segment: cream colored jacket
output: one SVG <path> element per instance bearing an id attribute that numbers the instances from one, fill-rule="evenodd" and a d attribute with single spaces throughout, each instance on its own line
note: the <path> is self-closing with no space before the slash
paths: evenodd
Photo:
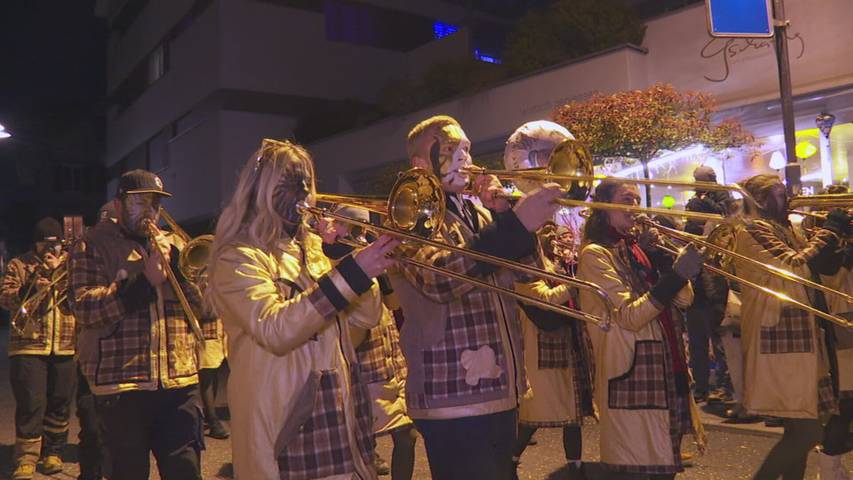
<path id="1" fill-rule="evenodd" d="M 609 332 L 590 326 L 588 330 L 593 345 L 596 369 L 594 392 L 600 414 L 601 430 L 600 443 L 602 463 L 609 465 L 630 466 L 670 466 L 676 464 L 673 453 L 668 409 L 638 405 L 627 408 L 610 408 L 609 383 L 624 378 L 630 378 L 634 372 L 635 355 L 639 344 L 646 345 L 665 340 L 657 319 L 662 311 L 661 306 L 647 293 L 639 295 L 633 290 L 629 281 L 629 268 L 609 249 L 597 244 L 588 244 L 581 250 L 577 278 L 597 284 L 605 291 L 615 307 L 612 317 L 612 326 Z M 580 307 L 587 313 L 604 316 L 607 308 L 587 290 L 580 289 Z M 689 283 L 673 299 L 673 306 L 685 308 L 693 302 L 693 292 Z"/>
<path id="2" fill-rule="evenodd" d="M 305 388 L 311 372 L 334 369 L 341 373 L 343 386 L 349 385 L 349 363 L 357 361 L 347 324 L 366 329 L 376 325 L 381 315 L 381 298 L 376 281 L 366 294 L 358 298 L 337 270 L 332 270 L 329 261 L 323 254 L 319 237 L 303 233 L 300 244 L 291 240 L 282 243 L 283 254 L 278 257 L 246 243 L 236 242 L 222 250 L 210 271 L 210 292 L 214 307 L 223 320 L 229 340 L 229 363 L 232 370 L 227 386 L 231 414 L 233 461 L 236 480 L 268 480 L 280 478 L 275 446 L 288 420 L 305 406 Z M 359 478 L 372 479 L 376 476 L 371 465 L 365 465 L 355 447 L 355 415 L 351 407 L 346 414 L 352 452 Z M 323 275 L 330 279 L 341 296 L 351 304 L 343 311 L 338 311 L 316 281 Z M 351 406 L 352 391 L 344 386 L 345 403 Z M 332 478 L 352 478 L 354 473 Z"/>
<path id="3" fill-rule="evenodd" d="M 802 312 L 801 318 L 787 323 L 782 319 L 784 313 L 795 312 L 788 304 L 756 289 L 743 285 L 741 295 L 742 342 L 745 361 L 745 385 L 744 406 L 752 413 L 788 418 L 818 418 L 818 379 L 829 374 L 822 329 L 817 326 L 811 313 Z M 736 230 L 736 251 L 760 262 L 788 270 L 802 277 L 812 278 L 808 262 L 815 254 L 827 231 L 823 230 L 808 243 L 791 228 L 760 220 L 753 220 Z M 802 303 L 812 304 L 802 284 L 786 280 L 736 260 L 734 264 L 737 275 L 756 284 L 781 292 Z"/>

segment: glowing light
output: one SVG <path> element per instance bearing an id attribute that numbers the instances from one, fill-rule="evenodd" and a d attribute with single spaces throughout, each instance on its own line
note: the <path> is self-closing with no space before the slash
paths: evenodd
<path id="1" fill-rule="evenodd" d="M 442 22 L 437 21 L 433 23 L 433 28 L 434 38 L 437 39 L 443 38 L 452 34 L 458 31 L 458 27 L 454 25 Z"/>
<path id="2" fill-rule="evenodd" d="M 0 139 L 5 139 L 11 137 L 11 134 L 8 132 L 4 130 L 0 130 Z"/>
<path id="3" fill-rule="evenodd" d="M 662 199 L 661 203 L 663 207 L 670 209 L 674 207 L 676 201 L 674 197 L 670 195 L 665 195 Z"/>
<path id="4" fill-rule="evenodd" d="M 474 49 L 474 56 L 476 59 L 487 63 L 500 64 L 502 63 L 500 59 L 496 57 L 484 54 L 481 53 L 479 49 Z"/>
<path id="5" fill-rule="evenodd" d="M 701 145 L 695 145 L 679 151 L 667 153 L 649 162 L 648 166 L 650 170 L 662 166 L 668 163 L 702 153 L 706 149 Z M 613 176 L 620 177 L 626 177 L 630 175 L 641 174 L 643 168 L 641 163 L 637 161 L 637 164 L 614 173 Z M 650 179 L 652 176 L 652 172 L 650 171 Z"/>
<path id="6" fill-rule="evenodd" d="M 801 141 L 796 145 L 795 150 L 796 154 L 798 158 L 806 159 L 813 156 L 817 153 L 818 149 L 815 145 L 808 141 Z"/>
<path id="7" fill-rule="evenodd" d="M 778 170 L 785 168 L 787 162 L 784 156 L 779 150 L 773 152 L 770 159 L 769 166 L 771 169 Z"/>

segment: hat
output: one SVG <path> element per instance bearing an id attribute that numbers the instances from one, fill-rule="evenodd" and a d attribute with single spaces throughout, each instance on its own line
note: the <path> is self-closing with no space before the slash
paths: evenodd
<path id="1" fill-rule="evenodd" d="M 161 179 L 156 175 L 148 171 L 140 169 L 125 172 L 120 178 L 116 196 L 119 197 L 129 194 L 148 193 L 152 193 L 168 197 L 172 195 L 164 191 Z"/>
<path id="2" fill-rule="evenodd" d="M 62 228 L 59 222 L 54 217 L 45 217 L 37 222 L 33 231 L 33 242 L 50 241 L 60 241 L 62 238 Z"/>

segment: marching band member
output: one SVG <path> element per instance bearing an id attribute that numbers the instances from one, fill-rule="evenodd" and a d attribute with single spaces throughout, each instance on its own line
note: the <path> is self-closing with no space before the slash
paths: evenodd
<path id="1" fill-rule="evenodd" d="M 232 446 L 235 479 L 376 478 L 372 465 L 373 443 L 368 400 L 351 338 L 350 327 L 371 328 L 380 318 L 381 299 L 373 279 L 394 262 L 387 256 L 399 243 L 385 236 L 332 267 L 323 252 L 320 238 L 304 229 L 301 204 L 310 200 L 314 190 L 313 161 L 305 149 L 293 143 L 266 140 L 241 171 L 233 196 L 219 218 L 209 269 L 209 296 L 228 333 L 231 373 L 228 387 L 231 412 Z"/>
<path id="2" fill-rule="evenodd" d="M 563 444 L 570 479 L 583 479 L 581 458 L 582 450 L 581 426 L 584 416 L 594 416 L 592 401 L 592 349 L 584 322 L 531 306 L 522 304 L 522 330 L 524 341 L 526 371 L 531 390 L 521 403 L 519 411 L 519 431 L 514 450 L 514 460 L 517 464 L 534 433 L 540 428 L 562 428 Z M 518 284 L 517 291 L 557 304 L 577 308 L 577 292 L 566 284 L 552 285 L 542 279 L 529 284 Z M 557 238 L 558 228 L 553 224 L 548 224 L 539 231 L 539 252 L 546 270 L 564 274 L 570 273 L 554 266 L 563 260 L 553 255 L 558 248 L 551 244 Z M 569 237 L 563 236 L 564 240 L 572 241 Z"/>
<path id="3" fill-rule="evenodd" d="M 676 321 L 673 307 L 683 308 L 690 305 L 693 295 L 688 281 L 699 273 L 702 263 L 700 256 L 692 246 L 685 247 L 673 263 L 655 248 L 643 248 L 645 238 L 634 238 L 635 219 L 630 212 L 595 210 L 586 221 L 577 278 L 598 284 L 609 296 L 616 308 L 612 315 L 611 330 L 590 329 L 595 358 L 596 378 L 594 392 L 600 415 L 600 437 L 601 461 L 615 478 L 634 478 L 671 479 L 682 470 L 680 445 L 683 434 L 691 432 L 689 384 L 680 322 Z M 595 188 L 594 201 L 637 206 L 640 198 L 636 187 L 613 180 L 605 180 Z M 581 289 L 580 306 L 586 312 L 599 315 L 607 313 L 599 301 L 587 291 Z"/>
<path id="4" fill-rule="evenodd" d="M 102 221 L 88 231 L 72 250 L 69 273 L 71 305 L 80 326 L 77 345 L 79 361 L 88 384 L 95 396 L 97 412 L 103 426 L 114 479 L 147 479 L 149 475 L 149 454 L 153 452 L 162 479 L 201 480 L 200 455 L 203 445 L 199 407 L 197 345 L 186 316 L 167 278 L 165 263 L 172 259 L 170 242 L 160 233 L 154 246 L 148 236 L 148 224 L 158 220 L 161 199 L 168 196 L 159 177 L 145 170 L 134 170 L 121 175 L 113 204 L 118 222 Z M 200 295 L 194 285 L 181 279 L 181 289 L 196 309 L 201 305 Z M 159 252 L 163 249 L 169 257 L 164 259 Z"/>
<path id="5" fill-rule="evenodd" d="M 808 453 L 821 439 L 822 429 L 818 417 L 824 413 L 838 412 L 830 371 L 830 357 L 836 354 L 825 340 L 824 321 L 816 321 L 812 314 L 798 309 L 754 289 L 744 288 L 742 292 L 741 323 L 746 375 L 744 405 L 749 412 L 783 418 L 784 436 L 771 450 L 755 475 L 755 479 L 803 478 Z M 736 232 L 736 251 L 764 263 L 788 270 L 807 278 L 819 273 L 833 273 L 840 262 L 839 237 L 850 233 L 850 217 L 841 210 L 831 212 L 826 222 L 808 242 L 789 224 L 787 209 L 788 201 L 785 186 L 776 175 L 756 175 L 745 181 L 744 186 L 757 203 L 746 202 L 746 224 Z M 739 276 L 754 283 L 785 293 L 794 299 L 825 310 L 826 303 L 821 292 L 815 292 L 811 299 L 805 288 L 736 260 L 734 265 Z"/>
<path id="6" fill-rule="evenodd" d="M 512 473 L 512 449 L 516 434 L 517 408 L 526 388 L 523 366 L 521 333 L 514 301 L 487 290 L 425 270 L 403 265 L 401 274 L 391 275 L 392 284 L 399 297 L 405 320 L 401 333 L 401 344 L 408 366 L 406 397 L 409 413 L 424 439 L 432 476 L 437 479 L 508 478 Z M 495 197 L 500 190 L 496 179 L 479 175 L 477 187 L 484 205 L 497 211 L 494 215 L 461 196 L 470 178 L 463 169 L 471 165 L 470 142 L 457 121 L 449 116 L 435 116 L 416 125 L 407 136 L 407 153 L 413 166 L 427 169 L 439 178 L 447 200 L 444 225 L 438 235 L 439 241 L 509 259 L 532 258 L 535 248 L 535 231 L 555 213 L 560 189 L 552 185 L 524 197 L 511 210 L 507 201 Z M 459 273 L 479 277 L 511 289 L 516 276 L 503 269 L 474 261 L 467 256 L 431 247 L 424 247 L 414 256 L 418 261 Z"/>
<path id="7" fill-rule="evenodd" d="M 13 321 L 9 336 L 10 381 L 16 405 L 15 412 L 16 439 L 14 453 L 15 469 L 12 479 L 24 480 L 33 478 L 38 460 L 42 461 L 42 473 L 49 475 L 62 471 L 62 454 L 67 442 L 70 408 L 75 382 L 75 320 L 62 297 L 66 296 L 67 278 L 51 286 L 51 279 L 60 273 L 65 257 L 60 253 L 62 230 L 58 221 L 50 217 L 39 220 L 34 230 L 34 250 L 8 262 L 0 293 L 0 304 L 10 312 Z M 31 303 L 37 294 L 43 300 L 36 305 Z"/>
<path id="8" fill-rule="evenodd" d="M 383 303 L 379 324 L 368 330 L 355 335 L 356 352 L 362 371 L 362 377 L 367 386 L 371 404 L 374 436 L 391 435 L 393 444 L 390 468 L 376 453 L 374 460 L 377 472 L 381 474 L 380 467 L 384 467 L 394 480 L 412 479 L 415 459 L 415 448 L 417 437 L 413 422 L 407 415 L 405 399 L 406 365 L 399 343 L 399 332 L 394 318 L 401 313 L 395 305 L 395 295 L 386 275 L 377 278 L 382 295 Z M 358 228 L 352 228 L 339 221 L 335 221 L 325 230 L 323 251 L 333 262 L 352 252 L 352 247 L 335 242 L 342 237 L 363 242 L 366 235 Z M 369 213 L 364 209 L 347 206 L 339 208 L 335 212 L 369 223 Z"/>

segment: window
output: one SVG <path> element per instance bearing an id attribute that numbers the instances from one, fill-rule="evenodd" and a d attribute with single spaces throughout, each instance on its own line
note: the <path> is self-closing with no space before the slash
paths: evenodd
<path id="1" fill-rule="evenodd" d="M 163 76 L 168 71 L 168 44 L 164 42 L 157 46 L 149 55 L 147 59 L 147 87 Z"/>

